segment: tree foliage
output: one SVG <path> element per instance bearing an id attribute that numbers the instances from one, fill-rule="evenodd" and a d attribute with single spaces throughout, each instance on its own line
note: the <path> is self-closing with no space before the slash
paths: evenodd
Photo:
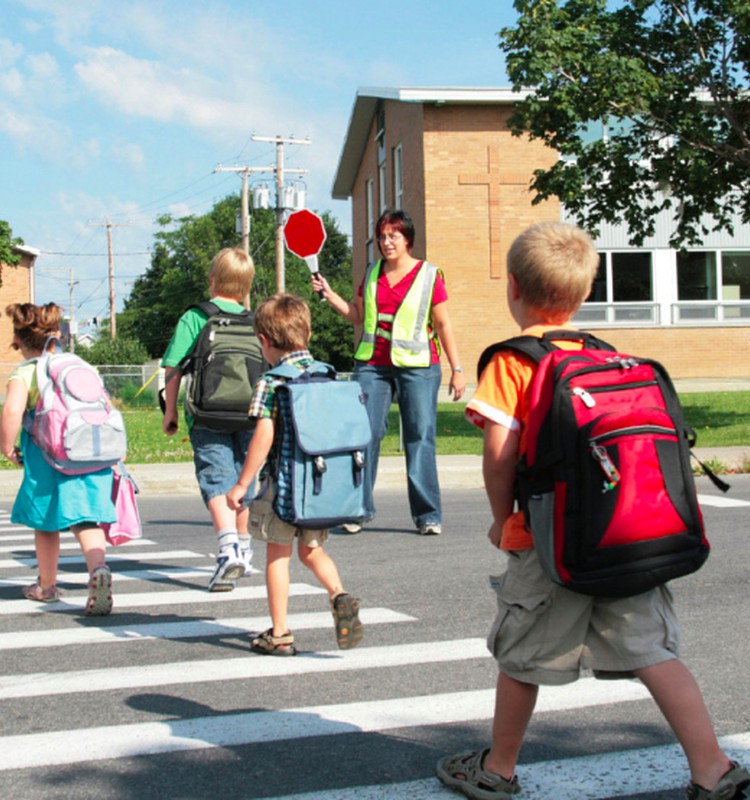
<path id="1" fill-rule="evenodd" d="M 2 286 L 2 271 L 4 265 L 14 266 L 21 262 L 21 256 L 13 251 L 14 245 L 23 245 L 23 240 L 17 237 L 13 237 L 11 226 L 5 220 L 0 220 L 0 286 Z"/>
<path id="2" fill-rule="evenodd" d="M 141 365 L 149 358 L 146 349 L 141 342 L 134 338 L 119 336 L 112 340 L 107 329 L 101 331 L 97 339 L 90 347 L 80 343 L 76 343 L 76 353 L 89 363 L 95 365 Z"/>
<path id="3" fill-rule="evenodd" d="M 236 219 L 240 211 L 239 194 L 220 199 L 205 215 L 179 218 L 165 216 L 159 219 L 161 229 L 157 234 L 150 267 L 135 283 L 122 313 L 118 315 L 118 330 L 140 340 L 152 357 L 160 357 L 168 344 L 177 321 L 188 305 L 208 298 L 208 272 L 212 258 L 223 247 L 240 246 L 241 240 L 236 230 Z M 328 361 L 341 370 L 350 370 L 353 351 L 351 326 L 312 294 L 309 271 L 304 261 L 285 251 L 285 290 L 299 295 L 307 300 L 311 308 L 313 323 L 312 351 L 317 358 Z M 272 210 L 257 209 L 252 212 L 249 249 L 255 265 L 255 277 L 251 292 L 251 307 L 256 307 L 260 301 L 276 292 L 276 215 Z M 327 212 L 322 214 L 327 237 L 319 257 L 320 269 L 335 289 L 345 295 L 351 294 L 351 251 L 345 235 L 338 230 L 335 220 Z"/>
<path id="4" fill-rule="evenodd" d="M 750 221 L 750 4 L 745 0 L 627 0 L 614 7 L 605 0 L 515 0 L 518 24 L 500 31 L 501 48 L 506 54 L 508 73 L 516 90 L 533 90 L 516 108 L 510 123 L 514 133 L 542 140 L 560 153 L 561 159 L 549 169 L 536 171 L 533 183 L 537 202 L 556 195 L 587 229 L 596 231 L 602 222 L 627 222 L 634 244 L 653 234 L 656 214 L 667 209 L 676 221 L 672 244 L 693 244 L 710 230 L 732 230 L 732 214 L 739 212 L 744 221 Z M 603 121 L 609 134 L 604 138 L 587 136 L 593 124 Z"/>

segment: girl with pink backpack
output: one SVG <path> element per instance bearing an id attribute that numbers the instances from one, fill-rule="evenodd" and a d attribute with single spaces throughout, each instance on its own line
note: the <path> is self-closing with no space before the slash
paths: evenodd
<path id="1" fill-rule="evenodd" d="M 106 539 L 101 525 L 116 522 L 115 506 L 112 499 L 113 471 L 110 466 L 83 474 L 65 474 L 50 464 L 24 425 L 24 417 L 33 416 L 39 399 L 35 362 L 41 357 L 50 336 L 59 336 L 61 308 L 53 303 L 40 307 L 27 302 L 8 305 L 4 312 L 12 321 L 14 332 L 11 346 L 22 353 L 25 359 L 10 376 L 0 422 L 0 451 L 13 463 L 24 468 L 24 476 L 11 513 L 11 521 L 34 529 L 38 572 L 37 581 L 22 590 L 27 599 L 46 603 L 58 601 L 62 595 L 56 584 L 60 545 L 60 531 L 70 529 L 80 544 L 90 576 L 85 610 L 86 616 L 108 615 L 112 608 L 112 575 L 105 561 Z M 21 448 L 15 446 L 20 432 Z"/>

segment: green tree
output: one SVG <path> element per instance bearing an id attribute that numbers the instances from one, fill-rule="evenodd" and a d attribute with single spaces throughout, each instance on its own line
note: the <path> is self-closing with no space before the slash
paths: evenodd
<path id="1" fill-rule="evenodd" d="M 0 220 L 0 286 L 2 286 L 2 270 L 5 265 L 12 266 L 16 266 L 21 260 L 21 256 L 13 251 L 13 247 L 24 243 L 22 239 L 17 237 L 13 237 L 11 226 L 5 220 Z"/>
<path id="2" fill-rule="evenodd" d="M 148 358 L 148 353 L 142 343 L 136 339 L 121 336 L 117 336 L 113 341 L 110 337 L 109 331 L 101 331 L 98 338 L 90 347 L 80 343 L 76 345 L 76 353 L 91 364 L 96 365 L 142 365 Z"/>
<path id="3" fill-rule="evenodd" d="M 236 230 L 236 218 L 240 211 L 240 195 L 231 195 L 219 201 L 205 215 L 179 218 L 164 216 L 158 220 L 162 229 L 157 234 L 150 267 L 135 283 L 122 312 L 118 316 L 118 330 L 142 343 L 152 357 L 160 357 L 165 350 L 177 321 L 188 305 L 208 298 L 208 272 L 212 257 L 223 247 L 240 246 L 240 237 Z M 285 251 L 285 289 L 305 298 L 310 303 L 314 331 L 312 348 L 316 357 L 328 361 L 341 370 L 350 370 L 353 351 L 351 327 L 314 296 L 310 286 L 309 271 L 304 261 Z M 272 210 L 253 210 L 251 218 L 249 249 L 255 265 L 255 277 L 251 292 L 251 308 L 276 291 L 276 216 Z M 322 214 L 327 238 L 319 258 L 320 269 L 338 291 L 350 293 L 351 251 L 345 235 L 338 230 L 335 220 L 327 212 Z"/>
<path id="4" fill-rule="evenodd" d="M 586 228 L 595 232 L 603 221 L 628 223 L 632 243 L 639 244 L 654 231 L 656 214 L 670 209 L 675 221 L 673 245 L 697 243 L 708 230 L 732 230 L 732 214 L 737 212 L 750 223 L 750 4 L 745 0 L 629 0 L 612 9 L 608 0 L 515 0 L 518 24 L 500 31 L 500 47 L 506 55 L 507 70 L 516 90 L 534 89 L 516 108 L 510 123 L 514 133 L 542 140 L 563 157 L 549 169 L 537 171 L 533 183 L 537 202 L 556 195 Z M 592 129 L 604 122 L 608 136 L 592 135 Z"/>

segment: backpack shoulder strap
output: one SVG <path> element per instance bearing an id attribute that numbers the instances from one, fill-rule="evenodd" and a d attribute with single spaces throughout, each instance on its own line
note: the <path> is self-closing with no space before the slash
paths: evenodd
<path id="1" fill-rule="evenodd" d="M 486 367 L 497 353 L 506 350 L 513 350 L 528 356 L 538 364 L 544 356 L 558 348 L 550 342 L 541 338 L 529 335 L 522 335 L 497 342 L 487 347 L 480 356 L 477 366 L 477 380 L 479 380 Z"/>
<path id="2" fill-rule="evenodd" d="M 542 337 L 527 335 L 516 336 L 491 345 L 484 350 L 479 359 L 477 367 L 477 376 L 478 380 L 494 355 L 502 350 L 512 350 L 522 353 L 538 364 L 548 354 L 561 348 L 554 344 L 555 341 L 580 341 L 585 349 L 605 350 L 615 352 L 616 348 L 588 332 L 569 329 L 558 329 L 545 332 Z"/>
<path id="3" fill-rule="evenodd" d="M 254 315 L 249 309 L 243 309 L 240 311 L 224 311 L 214 302 L 210 300 L 206 300 L 199 303 L 190 305 L 186 310 L 193 309 L 198 309 L 205 313 L 208 318 L 219 314 L 223 314 L 243 318 L 247 317 L 253 319 Z"/>
<path id="4" fill-rule="evenodd" d="M 306 376 L 327 377 L 333 379 L 336 377 L 336 371 L 332 366 L 324 362 L 318 361 L 314 361 L 303 369 L 301 369 L 291 364 L 285 363 L 266 371 L 265 375 L 273 376 L 291 380 Z"/>

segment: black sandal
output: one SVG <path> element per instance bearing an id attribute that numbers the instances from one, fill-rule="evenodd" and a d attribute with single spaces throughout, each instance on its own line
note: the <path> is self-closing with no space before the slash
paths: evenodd
<path id="1" fill-rule="evenodd" d="M 294 635 L 289 631 L 280 636 L 273 636 L 273 628 L 270 628 L 251 640 L 251 651 L 261 655 L 282 656 L 295 656 L 298 652 L 294 646 Z"/>

